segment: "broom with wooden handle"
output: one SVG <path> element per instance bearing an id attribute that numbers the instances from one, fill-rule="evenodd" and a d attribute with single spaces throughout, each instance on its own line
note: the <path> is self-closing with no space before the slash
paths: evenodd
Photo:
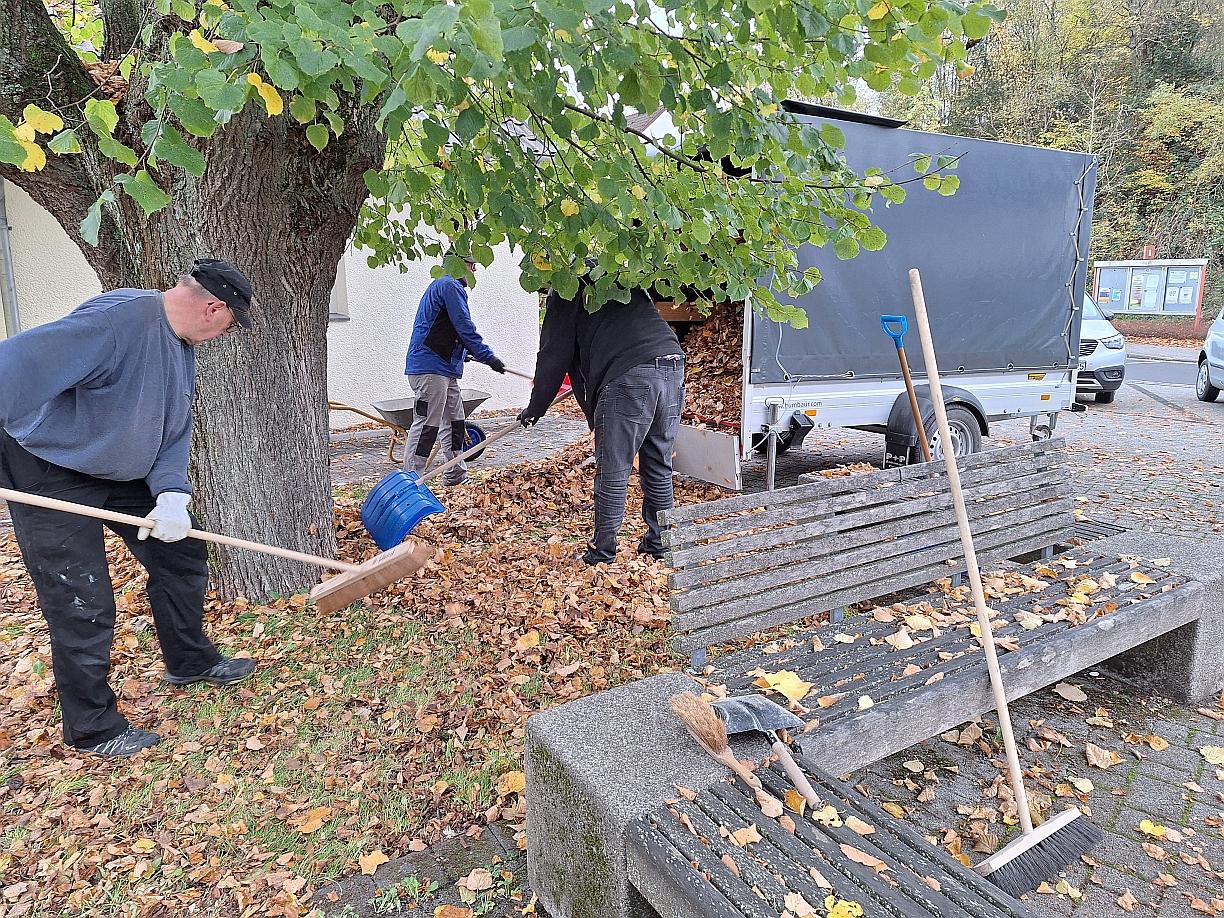
<path id="1" fill-rule="evenodd" d="M 423 542 L 409 540 L 358 565 L 192 528 L 186 534 L 190 538 L 279 557 L 342 572 L 314 587 L 309 596 L 317 611 L 324 613 L 336 611 L 413 574 L 435 556 L 434 550 Z M 135 527 L 139 529 L 152 529 L 152 522 L 145 518 L 0 487 L 0 498 L 15 503 L 47 509 Z"/>
<path id="2" fill-rule="evenodd" d="M 1032 891 L 1100 843 L 1104 837 L 1103 832 L 1089 821 L 1079 809 L 1074 807 L 1034 829 L 1031 817 L 991 625 L 975 551 L 939 377 L 936 359 L 919 271 L 911 268 L 909 275 L 912 298 L 951 492 L 996 707 L 1004 743 L 1010 781 L 1014 794 L 1023 835 L 975 867 L 976 872 L 1004 891 L 1016 897 Z"/>

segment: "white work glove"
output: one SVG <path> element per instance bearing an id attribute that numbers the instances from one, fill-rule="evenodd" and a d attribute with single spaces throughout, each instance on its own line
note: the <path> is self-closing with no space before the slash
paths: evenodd
<path id="1" fill-rule="evenodd" d="M 151 534 L 157 539 L 167 542 L 176 542 L 186 538 L 193 524 L 187 509 L 191 499 L 189 494 L 178 492 L 164 492 L 158 495 L 156 507 L 145 517 L 153 523 L 152 528 L 140 528 L 138 535 L 139 540 L 144 540 Z"/>

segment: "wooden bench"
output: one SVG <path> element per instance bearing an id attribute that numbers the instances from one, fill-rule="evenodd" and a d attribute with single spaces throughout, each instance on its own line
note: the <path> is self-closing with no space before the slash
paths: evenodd
<path id="1" fill-rule="evenodd" d="M 626 839 L 628 876 L 662 918 L 740 918 L 745 915 L 778 918 L 785 912 L 797 914 L 795 894 L 823 916 L 826 896 L 859 905 L 866 916 L 911 916 L 924 918 L 969 915 L 981 918 L 1027 918 L 1034 913 L 958 863 L 903 822 L 834 777 L 818 769 L 807 768 L 808 777 L 822 800 L 836 811 L 836 818 L 812 819 L 787 810 L 793 832 L 778 821 L 763 817 L 753 796 L 743 784 L 728 777 L 689 799 L 672 799 L 630 824 Z M 756 772 L 766 789 L 780 800 L 791 785 L 777 763 Z M 754 825 L 761 840 L 739 845 L 733 834 Z M 856 860 L 848 855 L 847 848 L 865 856 Z"/>
<path id="2" fill-rule="evenodd" d="M 795 738 L 800 765 L 845 806 L 865 808 L 819 769 L 827 761 L 844 774 L 973 719 L 993 707 L 967 587 L 958 583 L 964 562 L 941 462 L 835 479 L 815 478 L 776 492 L 741 495 L 666 512 L 676 645 L 693 656 L 693 675 L 734 695 L 756 691 L 782 671 L 810 684 L 793 709 L 805 716 L 806 730 Z M 677 812 L 736 813 L 738 790 L 720 769 L 702 770 L 690 738 L 678 734 L 665 699 L 685 682 L 668 673 L 538 713 L 527 723 L 528 870 L 541 902 L 555 917 L 779 916 L 760 875 L 751 898 L 719 871 L 725 849 L 697 847 L 675 829 Z M 1044 442 L 976 454 L 961 464 L 971 520 L 1003 651 L 999 660 L 1010 697 L 1018 698 L 1175 631 L 1218 657 L 1219 612 L 1205 609 L 1202 586 L 1170 565 L 1147 562 L 1085 544 L 1054 557 L 1074 536 L 1075 522 L 1066 461 L 1058 443 Z M 954 910 L 933 910 L 918 878 L 893 868 L 896 889 L 869 888 L 873 915 L 1021 915 L 1020 906 L 961 878 Z M 801 885 L 817 856 L 851 888 L 866 876 L 803 824 L 805 846 L 792 845 L 771 830 L 762 873 Z M 872 809 L 871 824 L 888 828 L 875 844 L 876 858 L 944 857 Z M 1195 685 L 1217 685 L 1222 669 L 1214 663 L 1195 677 Z M 694 801 L 668 804 L 677 783 L 700 792 Z M 708 654 L 707 649 L 745 638 L 752 646 Z M 844 607 L 866 603 L 878 606 L 842 619 Z M 700 834 L 722 837 L 713 821 Z"/>
<path id="3" fill-rule="evenodd" d="M 941 462 L 829 480 L 810 480 L 795 487 L 679 508 L 666 514 L 677 646 L 691 652 L 704 677 L 736 694 L 757 691 L 762 675 L 786 670 L 812 686 L 801 704 L 808 709 L 808 731 L 797 740 L 803 753 L 816 763 L 835 748 L 840 769 L 849 772 L 981 715 L 992 707 L 985 665 L 971 665 L 981 652 L 967 589 L 957 583 L 964 561 Z M 1090 543 L 1052 561 L 1053 547 L 1074 537 L 1073 500 L 1065 493 L 1066 465 L 1058 442 L 1042 442 L 976 454 L 964 460 L 962 476 L 979 559 L 1009 572 L 1000 595 L 991 598 L 1005 652 L 1000 659 L 1010 698 L 1023 696 L 1193 622 L 1201 615 L 1201 586 L 1168 567 L 1095 554 Z M 747 638 L 824 612 L 834 620 L 707 660 L 704 650 L 712 644 Z M 838 612 L 848 604 L 891 600 L 904 593 L 910 606 L 896 613 L 884 608 L 842 621 Z M 1074 584 L 1093 582 L 1091 594 L 1077 594 Z M 1040 558 L 1023 564 L 1006 560 L 1030 554 Z M 1067 605 L 1076 594 L 1089 601 Z M 907 624 L 907 614 L 926 619 Z"/>

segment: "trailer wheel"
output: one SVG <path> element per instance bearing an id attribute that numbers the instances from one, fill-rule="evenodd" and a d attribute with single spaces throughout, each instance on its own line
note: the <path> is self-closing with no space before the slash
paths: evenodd
<path id="1" fill-rule="evenodd" d="M 976 416 L 966 408 L 956 405 L 949 405 L 946 410 L 953 441 L 953 454 L 959 458 L 980 450 L 982 441 L 981 430 Z M 943 446 L 939 432 L 929 432 L 929 444 L 933 461 L 943 457 Z M 920 445 L 911 446 L 909 460 L 911 464 L 925 462 Z"/>

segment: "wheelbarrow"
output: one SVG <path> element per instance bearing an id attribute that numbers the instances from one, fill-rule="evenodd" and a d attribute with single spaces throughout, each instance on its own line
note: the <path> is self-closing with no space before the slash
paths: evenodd
<path id="1" fill-rule="evenodd" d="M 378 416 L 359 408 L 330 399 L 328 403 L 329 410 L 348 411 L 390 428 L 391 436 L 388 446 L 388 460 L 398 465 L 400 461 L 395 455 L 395 450 L 401 438 L 405 439 L 414 417 L 414 398 L 387 399 L 372 404 Z M 465 419 L 491 397 L 490 393 L 470 388 L 461 388 L 461 394 Z M 487 437 L 485 430 L 478 424 L 467 420 L 465 427 L 465 441 L 463 446 L 465 450 L 484 442 Z M 475 453 L 472 458 L 476 459 L 482 454 L 483 450 Z"/>
<path id="2" fill-rule="evenodd" d="M 405 438 L 413 422 L 415 399 L 410 397 L 374 402 L 372 406 L 386 424 L 392 428 L 391 442 L 388 447 L 388 457 L 392 462 L 399 463 L 393 452 L 401 436 Z M 491 397 L 491 393 L 471 388 L 460 388 L 465 420 Z M 465 439 L 460 451 L 468 450 L 484 442 L 487 438 L 486 432 L 480 425 L 470 421 L 465 422 Z M 480 450 L 472 454 L 470 460 L 475 461 L 484 451 Z"/>

